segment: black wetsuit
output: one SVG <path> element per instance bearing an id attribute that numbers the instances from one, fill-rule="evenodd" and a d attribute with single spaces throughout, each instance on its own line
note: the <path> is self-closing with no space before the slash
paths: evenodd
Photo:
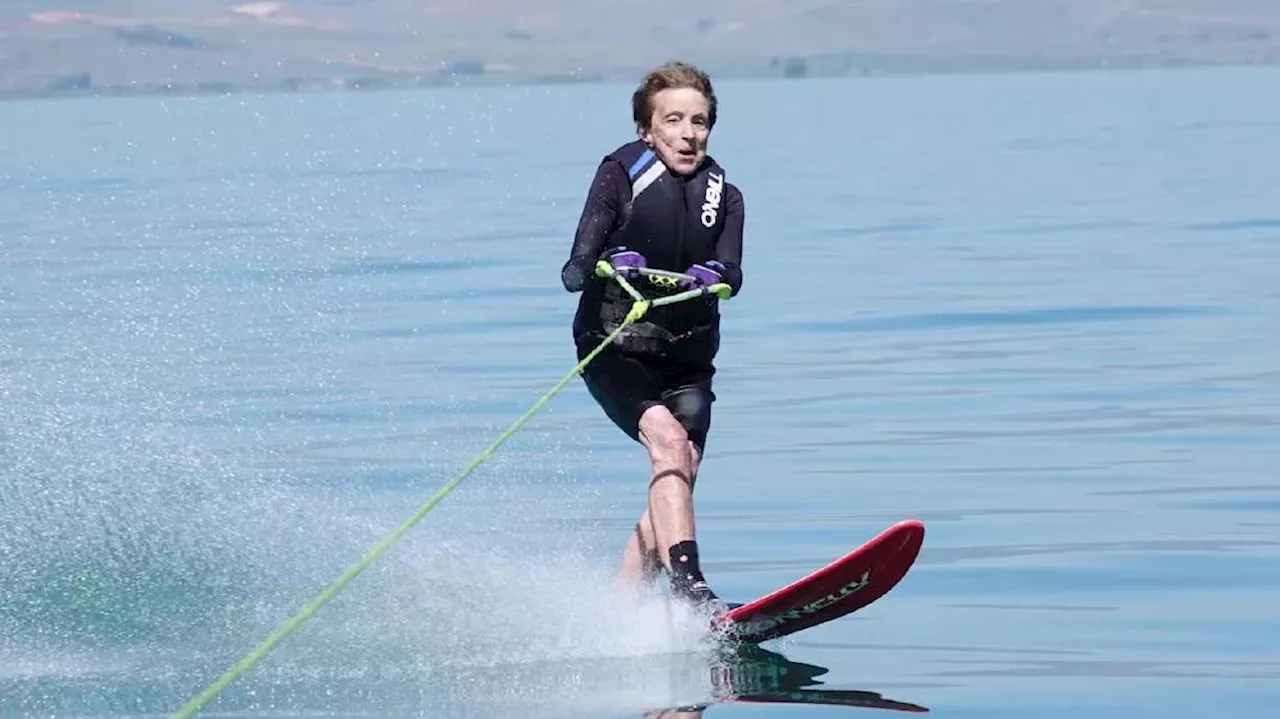
<path id="1" fill-rule="evenodd" d="M 605 157 L 597 170 L 580 219 L 569 260 L 561 271 L 565 289 L 582 293 L 572 327 L 579 360 L 596 347 L 623 319 L 634 303 L 616 281 L 595 276 L 594 265 L 606 250 L 625 246 L 644 255 L 649 267 L 685 273 L 692 265 L 715 260 L 723 265 L 722 279 L 736 296 L 742 284 L 741 264 L 744 212 L 742 195 L 710 156 L 692 175 L 682 177 L 672 173 L 639 141 L 624 145 Z M 639 416 L 654 404 L 665 404 L 684 426 L 691 440 L 703 448 L 710 423 L 714 361 L 721 341 L 718 297 L 710 296 L 651 309 L 587 365 L 583 375 L 589 391 L 615 424 L 637 441 Z M 650 298 L 664 293 L 641 278 L 632 284 Z"/>

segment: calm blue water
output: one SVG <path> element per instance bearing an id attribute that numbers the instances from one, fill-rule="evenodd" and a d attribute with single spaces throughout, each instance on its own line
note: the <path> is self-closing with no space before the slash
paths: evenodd
<path id="1" fill-rule="evenodd" d="M 810 571 L 905 516 L 925 520 L 929 532 L 919 565 L 891 595 L 855 616 L 768 645 L 794 663 L 758 665 L 745 693 L 785 689 L 826 669 L 811 688 L 872 692 L 949 717 L 1271 717 L 1280 694 L 1280 344 L 1280 108 L 1273 69 L 719 84 L 723 113 L 711 149 L 745 193 L 748 215 L 745 292 L 727 306 L 711 451 L 698 488 L 698 524 L 709 576 L 721 593 L 741 602 Z M 629 137 L 628 86 L 581 86 L 365 94 L 5 103 L 0 112 L 0 714 L 11 715 L 166 715 L 203 689 L 419 506 L 573 367 L 568 328 L 575 302 L 557 283 L 583 196 L 598 157 Z M 206 709 L 208 713 L 620 718 L 713 699 L 718 666 L 656 606 L 622 607 L 603 594 L 646 485 L 644 455 L 610 425 L 575 381 L 376 564 Z M 714 716 L 811 716 L 880 710 L 732 702 L 709 709 Z"/>

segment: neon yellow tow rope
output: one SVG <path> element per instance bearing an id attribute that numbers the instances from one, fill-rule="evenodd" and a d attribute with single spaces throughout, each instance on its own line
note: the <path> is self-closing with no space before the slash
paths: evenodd
<path id="1" fill-rule="evenodd" d="M 640 320 L 651 307 L 675 303 L 711 294 L 727 300 L 732 293 L 728 285 L 720 283 L 651 300 L 644 297 L 606 262 L 602 261 L 596 265 L 596 275 L 616 280 L 635 300 L 632 308 L 622 322 L 549 391 L 405 521 L 371 549 L 293 617 L 288 620 L 224 674 L 172 715 L 172 719 L 186 719 L 195 714 L 230 684 L 245 673 L 296 630 L 385 552 L 479 466 L 490 458 L 496 450 L 520 429 L 576 376 L 627 327 Z M 686 275 L 656 270 L 641 270 L 642 274 L 659 280 L 654 284 L 669 285 Z"/>

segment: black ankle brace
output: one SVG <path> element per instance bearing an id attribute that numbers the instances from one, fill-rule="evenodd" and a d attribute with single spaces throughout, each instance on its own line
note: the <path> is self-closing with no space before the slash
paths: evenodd
<path id="1" fill-rule="evenodd" d="M 687 589 L 694 584 L 705 581 L 699 565 L 698 548 L 695 540 L 685 540 L 670 547 L 669 554 L 672 569 L 671 580 L 673 587 L 680 589 Z"/>

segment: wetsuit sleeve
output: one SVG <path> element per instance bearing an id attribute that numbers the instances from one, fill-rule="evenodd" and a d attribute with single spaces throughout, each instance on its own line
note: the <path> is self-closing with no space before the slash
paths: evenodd
<path id="1" fill-rule="evenodd" d="M 723 274 L 724 282 L 729 285 L 735 297 L 739 292 L 743 281 L 743 274 L 741 269 L 745 220 L 745 208 L 743 196 L 739 189 L 730 183 L 726 189 L 726 210 L 725 225 L 716 245 L 716 259 L 724 265 L 726 270 Z"/>
<path id="2" fill-rule="evenodd" d="M 625 169 L 617 162 L 606 160 L 598 168 L 588 193 L 578 224 L 569 259 L 562 268 L 561 279 L 566 290 L 572 292 L 581 291 L 589 278 L 594 276 L 594 268 L 608 238 L 616 228 L 625 200 L 625 190 L 629 188 L 629 180 Z"/>

